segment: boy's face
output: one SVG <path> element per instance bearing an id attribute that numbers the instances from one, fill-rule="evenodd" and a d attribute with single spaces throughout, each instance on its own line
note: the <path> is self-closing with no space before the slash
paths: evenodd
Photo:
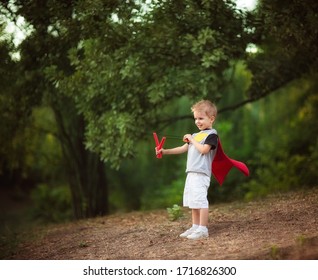
<path id="1" fill-rule="evenodd" d="M 200 129 L 198 130 L 203 130 L 212 128 L 212 125 L 215 119 L 215 117 L 214 116 L 210 117 L 204 112 L 200 111 L 194 111 L 193 114 L 194 114 L 194 118 L 196 126 Z"/>

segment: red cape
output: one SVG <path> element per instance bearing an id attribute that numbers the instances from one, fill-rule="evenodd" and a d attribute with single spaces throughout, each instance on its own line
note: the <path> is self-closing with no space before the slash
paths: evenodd
<path id="1" fill-rule="evenodd" d="M 228 173 L 232 167 L 235 167 L 242 172 L 245 176 L 249 176 L 249 171 L 247 165 L 242 162 L 229 158 L 224 152 L 219 138 L 218 140 L 218 144 L 217 151 L 212 163 L 212 172 L 215 178 L 220 185 L 222 185 Z"/>

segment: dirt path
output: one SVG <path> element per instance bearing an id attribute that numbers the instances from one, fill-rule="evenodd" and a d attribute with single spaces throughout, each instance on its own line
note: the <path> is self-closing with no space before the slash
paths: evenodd
<path id="1" fill-rule="evenodd" d="M 76 259 L 80 260 L 93 259 L 118 259 L 214 259 L 318 259 L 318 189 L 305 193 L 299 192 L 277 197 L 271 197 L 264 200 L 247 203 L 237 203 L 217 205 L 212 205 L 210 209 L 209 238 L 201 241 L 192 241 L 179 238 L 178 235 L 189 226 L 190 218 L 190 212 L 185 210 L 183 218 L 173 222 L 168 220 L 167 212 L 164 210 L 148 212 L 137 212 L 125 214 L 119 214 L 39 229 L 34 236 L 34 240 L 21 244 L 16 254 L 12 255 L 12 259 L 56 259 L 65 260 Z"/>

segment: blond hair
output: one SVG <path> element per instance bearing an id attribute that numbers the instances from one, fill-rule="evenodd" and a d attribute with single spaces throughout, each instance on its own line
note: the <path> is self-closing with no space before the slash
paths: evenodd
<path id="1" fill-rule="evenodd" d="M 202 100 L 196 103 L 191 107 L 191 111 L 193 112 L 196 111 L 203 112 L 209 117 L 213 117 L 213 115 L 216 119 L 217 113 L 217 109 L 216 105 L 212 102 L 208 100 Z"/>

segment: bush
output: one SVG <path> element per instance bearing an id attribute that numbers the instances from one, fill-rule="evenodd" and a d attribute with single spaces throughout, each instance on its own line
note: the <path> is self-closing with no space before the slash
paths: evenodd
<path id="1" fill-rule="evenodd" d="M 172 208 L 167 208 L 168 216 L 170 221 L 174 221 L 178 219 L 183 216 L 182 208 L 178 205 L 176 204 L 174 204 Z"/>
<path id="2" fill-rule="evenodd" d="M 31 196 L 32 203 L 33 205 L 31 211 L 32 218 L 39 220 L 42 222 L 60 222 L 70 220 L 72 217 L 72 212 L 71 197 L 69 189 L 67 186 L 54 187 L 50 187 L 45 184 L 40 184 L 32 191 Z"/>
<path id="3" fill-rule="evenodd" d="M 165 208 L 176 203 L 181 203 L 182 201 L 184 185 L 184 179 L 178 179 L 171 182 L 170 185 L 166 185 L 159 187 L 156 189 L 150 192 L 146 193 L 142 199 L 142 208 L 143 210 L 147 210 Z"/>
<path id="4" fill-rule="evenodd" d="M 290 155 L 287 153 L 281 153 L 279 157 L 277 157 L 275 163 L 269 155 L 264 154 L 259 157 L 262 167 L 259 167 L 256 172 L 256 176 L 252 179 L 242 186 L 246 190 L 245 197 L 246 200 L 251 200 L 255 198 L 263 197 L 272 193 L 284 192 L 301 188 L 305 188 L 316 187 L 318 176 L 316 171 L 318 167 L 318 151 L 317 153 L 318 144 L 317 144 L 309 148 L 309 154 L 298 154 Z"/>

